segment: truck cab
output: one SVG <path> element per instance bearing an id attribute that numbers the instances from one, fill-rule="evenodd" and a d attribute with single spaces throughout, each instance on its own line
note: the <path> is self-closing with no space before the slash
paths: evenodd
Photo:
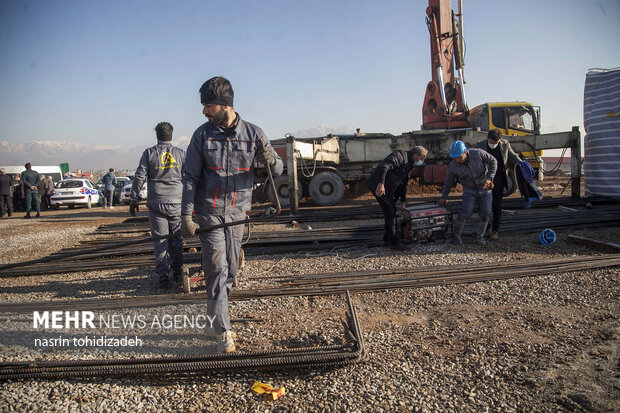
<path id="1" fill-rule="evenodd" d="M 540 134 L 540 109 L 527 102 L 518 101 L 516 102 L 494 102 L 481 104 L 469 110 L 468 121 L 472 128 L 487 131 L 494 129 L 499 129 L 504 137 L 509 140 L 513 136 L 536 135 Z M 529 151 L 520 153 L 532 166 L 535 169 L 539 169 L 539 160 L 542 155 L 542 151 L 533 152 Z M 539 171 L 539 176 L 542 175 Z"/>

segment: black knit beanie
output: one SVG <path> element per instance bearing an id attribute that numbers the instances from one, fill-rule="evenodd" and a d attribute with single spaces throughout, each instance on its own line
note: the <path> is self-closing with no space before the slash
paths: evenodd
<path id="1" fill-rule="evenodd" d="M 201 104 L 218 104 L 224 106 L 233 106 L 234 92 L 230 82 L 226 79 L 222 77 L 213 77 L 205 82 L 201 87 L 199 91 L 201 96 Z"/>

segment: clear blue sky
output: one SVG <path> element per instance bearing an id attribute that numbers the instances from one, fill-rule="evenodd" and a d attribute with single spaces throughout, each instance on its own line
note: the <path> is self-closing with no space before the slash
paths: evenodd
<path id="1" fill-rule="evenodd" d="M 42 1 L 0 0 L 0 140 L 14 143 L 37 140 L 128 146 L 154 142 L 154 124 L 169 120 L 175 127 L 175 136 L 189 135 L 206 120 L 201 113 L 198 89 L 211 76 L 222 75 L 230 79 L 236 92 L 235 109 L 246 119 L 261 126 L 273 140 L 288 133 L 325 124 L 359 128 L 364 131 L 399 133 L 420 128 L 424 88 L 430 79 L 429 40 L 424 18 L 427 0 L 350 1 L 271 1 L 114 1 Z M 620 67 L 620 1 L 544 0 L 464 0 L 467 95 L 470 107 L 486 101 L 526 100 L 542 107 L 543 132 L 568 130 L 576 124 L 583 130 L 582 105 L 586 69 Z"/>

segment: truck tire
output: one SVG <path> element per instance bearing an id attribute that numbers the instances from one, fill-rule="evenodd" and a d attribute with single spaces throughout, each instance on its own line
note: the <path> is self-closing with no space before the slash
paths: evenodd
<path id="1" fill-rule="evenodd" d="M 316 174 L 311 180 L 309 184 L 309 192 L 313 200 L 317 205 L 324 206 L 328 206 L 337 204 L 342 199 L 344 191 L 344 184 L 341 178 L 335 172 L 329 171 L 323 171 Z"/>
<path id="2" fill-rule="evenodd" d="M 504 188 L 503 197 L 507 197 L 511 195 L 515 192 L 517 188 L 517 184 L 515 175 L 513 170 L 508 170 L 507 177 L 508 177 L 505 185 Z"/>
<path id="3" fill-rule="evenodd" d="M 282 176 L 275 177 L 274 181 L 279 200 L 282 207 L 286 207 L 290 206 L 289 192 L 288 183 L 288 175 L 280 175 Z M 274 195 L 270 183 L 268 183 L 268 188 L 267 195 L 269 200 L 274 204 L 276 203 Z M 298 191 L 297 195 L 298 201 L 301 199 L 302 189 L 301 184 L 298 180 Z"/>

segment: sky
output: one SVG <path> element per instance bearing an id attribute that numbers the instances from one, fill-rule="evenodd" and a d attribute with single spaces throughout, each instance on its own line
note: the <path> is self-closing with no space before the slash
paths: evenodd
<path id="1" fill-rule="evenodd" d="M 205 122 L 197 90 L 208 78 L 219 75 L 229 78 L 235 91 L 235 108 L 243 118 L 262 127 L 270 139 L 324 130 L 400 133 L 419 129 L 425 88 L 431 77 L 429 38 L 425 22 L 426 0 L 349 1 L 345 0 L 180 1 L 0 0 L 0 164 L 14 163 L 38 146 L 48 152 L 45 162 L 60 163 L 70 156 L 64 152 L 52 153 L 48 147 L 63 148 L 64 144 L 81 154 L 91 149 L 124 152 L 123 162 L 138 161 L 143 149 L 155 143 L 154 127 L 160 120 L 173 123 L 175 142 L 186 143 L 196 128 Z M 464 0 L 465 74 L 467 99 L 470 107 L 486 102 L 524 100 L 541 107 L 543 133 L 566 131 L 578 125 L 583 133 L 583 91 L 587 69 L 620 67 L 620 1 L 546 0 Z M 111 162 L 115 158 L 74 156 L 70 167 L 86 169 L 103 167 L 96 160 Z"/>

